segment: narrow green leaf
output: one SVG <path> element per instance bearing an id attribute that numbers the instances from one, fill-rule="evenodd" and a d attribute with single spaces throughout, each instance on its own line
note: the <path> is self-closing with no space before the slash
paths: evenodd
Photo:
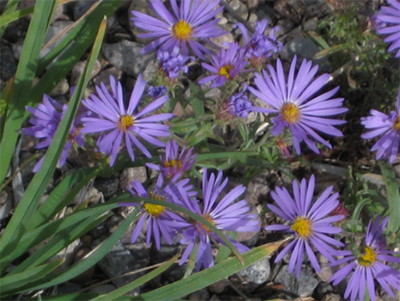
<path id="1" fill-rule="evenodd" d="M 66 270 L 50 276 L 41 279 L 35 282 L 30 286 L 19 291 L 14 293 L 21 292 L 25 290 L 34 290 L 41 289 L 49 287 L 63 283 L 79 275 L 94 265 L 109 253 L 113 247 L 128 229 L 130 225 L 136 217 L 139 210 L 139 208 L 135 208 L 135 209 L 120 225 L 117 230 L 112 233 L 105 241 L 80 261 L 76 263 L 71 267 Z"/>
<path id="2" fill-rule="evenodd" d="M 20 10 L 7 14 L 2 13 L 4 14 L 0 17 L 0 26 L 3 26 L 9 24 L 9 23 L 17 20 L 30 14 L 34 11 L 34 6 L 30 6 Z"/>
<path id="3" fill-rule="evenodd" d="M 28 104 L 32 105 L 40 101 L 43 93 L 47 93 L 52 90 L 57 83 L 64 77 L 79 60 L 92 43 L 97 31 L 96 31 L 104 15 L 110 17 L 115 10 L 119 7 L 123 0 L 114 0 L 112 1 L 101 1 L 95 9 L 88 15 L 75 27 L 71 31 L 58 45 L 39 62 L 37 72 L 40 73 L 46 71 L 41 77 L 38 83 L 32 88 L 32 96 Z"/>
<path id="4" fill-rule="evenodd" d="M 54 171 L 65 142 L 66 138 L 79 104 L 89 80 L 92 69 L 98 56 L 105 32 L 106 22 L 104 19 L 100 26 L 92 51 L 85 69 L 77 85 L 74 93 L 68 107 L 52 141 L 47 151 L 41 167 L 32 180 L 18 206 L 13 216 L 7 226 L 0 240 L 0 251 L 6 256 L 13 251 L 24 233 L 27 231 L 27 226 L 44 192 L 50 177 Z M 8 262 L 3 262 L 2 268 L 3 272 L 7 266 Z M 42 1 L 37 2 L 42 4 Z"/>
<path id="5" fill-rule="evenodd" d="M 45 224 L 25 234 L 22 238 L 20 242 L 13 252 L 9 256 L 9 258 L 5 257 L 1 259 L 6 261 L 15 259 L 36 245 L 52 236 L 57 234 L 72 226 L 72 227 L 77 228 L 81 227 L 82 221 L 89 217 L 94 218 L 100 217 L 102 215 L 106 212 L 119 206 L 114 202 L 107 202 L 107 203 L 96 206 L 91 207 L 81 211 L 71 214 L 67 216 Z"/>
<path id="6" fill-rule="evenodd" d="M 6 120 L 4 131 L 0 145 L 0 151 L 2 158 L 2 164 L 0 164 L 0 183 L 3 183 L 18 135 L 17 131 L 27 114 L 24 107 L 27 100 L 34 76 L 39 53 L 46 31 L 46 20 L 51 17 L 52 10 L 54 3 L 45 3 L 46 1 L 41 0 L 36 2 L 35 9 L 27 34 L 23 47 L 22 53 L 15 77 L 11 99 L 5 120 Z M 0 250 L 4 256 L 13 251 L 25 229 L 22 220 L 27 209 L 31 204 L 26 192 L 24 196 L 25 201 L 21 201 L 9 223 L 0 239 Z M 0 274 L 6 269 L 7 265 L 5 264 L 1 266 Z"/>
<path id="7" fill-rule="evenodd" d="M 192 98 L 190 103 L 191 103 L 194 113 L 196 118 L 203 116 L 205 114 L 204 105 L 204 101 L 201 99 L 202 95 L 199 89 L 197 84 L 196 84 L 191 81 L 189 81 L 189 86 L 191 93 L 198 97 L 190 97 Z"/>
<path id="8" fill-rule="evenodd" d="M 36 279 L 43 277 L 49 274 L 65 261 L 62 259 L 58 259 L 46 264 L 42 265 L 30 270 L 1 278 L 0 279 L 0 286 L 1 288 L 0 295 L 4 296 L 8 294 L 8 292 L 16 289 L 21 286 L 25 285 L 28 283 L 32 282 Z"/>
<path id="9" fill-rule="evenodd" d="M 164 264 L 158 268 L 149 273 L 114 291 L 105 295 L 92 299 L 91 301 L 104 301 L 113 300 L 144 284 L 162 273 L 172 266 L 179 256 L 179 254 L 178 254 Z"/>
<path id="10" fill-rule="evenodd" d="M 245 268 L 267 256 L 271 256 L 271 254 L 285 242 L 289 239 L 286 239 L 281 241 L 260 246 L 253 249 L 243 254 L 244 265 L 236 257 L 230 258 L 212 267 L 197 273 L 185 279 L 178 281 L 137 297 L 127 297 L 118 300 L 139 300 L 143 301 L 148 300 L 173 300 L 189 294 L 223 279 Z"/>
<path id="11" fill-rule="evenodd" d="M 48 242 L 38 250 L 12 270 L 9 274 L 13 274 L 22 272 L 33 268 L 45 262 L 51 258 L 55 255 L 60 251 L 65 248 L 77 239 L 92 229 L 96 225 L 108 218 L 113 213 L 105 213 L 99 216 L 90 217 L 82 221 L 77 227 L 71 226 L 60 232 Z"/>
<path id="12" fill-rule="evenodd" d="M 30 221 L 27 227 L 29 229 L 33 229 L 42 224 L 47 222 L 53 218 L 61 209 L 70 204 L 70 203 L 79 191 L 93 178 L 104 169 L 105 164 L 101 165 L 101 166 L 78 170 L 78 171 L 68 175 L 50 194 L 44 202 L 40 205 L 39 209 L 35 212 Z"/>
<path id="13" fill-rule="evenodd" d="M 48 20 L 50 20 L 56 1 L 49 2 L 44 0 L 37 0 L 33 15 L 24 42 L 20 59 L 15 76 L 12 93 L 5 120 L 4 132 L 2 134 L 2 139 L 0 143 L 0 151 L 2 158 L 2 163 L 0 166 L 0 182 L 2 184 L 7 173 L 8 168 L 18 136 L 18 132 L 23 121 L 28 116 L 28 112 L 25 110 L 25 106 L 28 102 L 30 95 L 30 91 L 35 74 L 40 50 L 46 34 Z"/>
<path id="14" fill-rule="evenodd" d="M 13 13 L 16 9 L 20 0 L 9 0 L 3 12 L 3 15 L 7 15 Z M 0 40 L 7 26 L 7 23 L 0 22 Z"/>
<path id="15" fill-rule="evenodd" d="M 202 153 L 197 155 L 196 160 L 197 161 L 201 161 L 219 159 L 238 158 L 245 157 L 254 156 L 258 154 L 255 152 L 242 152 L 236 151 L 238 152 L 232 152 L 226 151 L 224 152 L 220 152 Z"/>
<path id="16" fill-rule="evenodd" d="M 390 215 L 388 224 L 388 228 L 390 231 L 397 232 L 400 228 L 400 200 L 399 187 L 397 183 L 396 176 L 392 165 L 385 161 L 380 160 L 379 163 L 380 168 L 385 182 L 387 195 L 387 199 L 389 204 Z"/>

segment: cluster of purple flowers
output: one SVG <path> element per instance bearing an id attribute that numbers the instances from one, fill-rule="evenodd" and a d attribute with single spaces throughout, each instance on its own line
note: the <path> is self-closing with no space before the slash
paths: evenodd
<path id="1" fill-rule="evenodd" d="M 163 186 L 164 173 L 159 174 L 156 186 L 153 191 L 147 192 L 137 180 L 131 183 L 132 188 L 127 188 L 134 196 L 161 200 L 181 206 L 203 217 L 218 229 L 222 231 L 250 232 L 259 230 L 259 223 L 255 215 L 249 214 L 250 208 L 246 200 L 234 201 L 245 192 L 245 186 L 239 185 L 225 195 L 221 195 L 229 180 L 224 178 L 221 171 L 208 177 L 208 171 L 204 168 L 202 184 L 202 202 L 195 198 L 196 194 L 192 189 L 192 185 L 188 184 L 189 180 L 185 179 L 178 181 L 173 179 Z M 205 225 L 197 221 L 191 221 L 161 205 L 146 203 L 142 210 L 143 214 L 132 234 L 132 243 L 136 241 L 141 230 L 147 219 L 147 232 L 146 241 L 148 245 L 153 237 L 156 245 L 160 249 L 161 234 L 167 243 L 171 244 L 171 237 L 180 232 L 181 237 L 180 244 L 187 245 L 180 261 L 181 266 L 186 262 L 195 245 L 198 245 L 196 269 L 207 268 L 214 265 L 212 250 L 211 238 L 220 243 L 225 243 Z M 227 237 L 241 253 L 247 251 L 248 247 L 232 239 Z M 179 156 L 186 159 L 179 162 L 181 166 L 188 166 L 193 158 L 189 156 Z M 121 206 L 137 206 L 139 203 L 120 203 Z M 164 167 L 160 165 L 159 170 L 165 171 Z"/>
<path id="2" fill-rule="evenodd" d="M 310 261 L 316 272 L 322 272 L 314 252 L 314 248 L 330 261 L 330 266 L 342 265 L 347 262 L 351 262 L 336 272 L 331 278 L 333 285 L 337 285 L 353 271 L 345 293 L 345 298 L 350 297 L 350 301 L 363 300 L 366 287 L 368 287 L 370 300 L 376 301 L 374 278 L 390 296 L 395 297 L 389 285 L 400 291 L 400 272 L 388 266 L 383 262 L 391 262 L 400 263 L 400 257 L 392 256 L 399 253 L 387 250 L 385 238 L 381 237 L 389 219 L 385 217 L 381 225 L 379 215 L 374 223 L 370 222 L 366 233 L 365 246 L 357 257 L 350 251 L 344 251 L 335 249 L 344 246 L 342 242 L 330 236 L 341 232 L 341 227 L 336 227 L 331 223 L 337 223 L 343 220 L 346 216 L 336 212 L 345 212 L 338 202 L 339 193 L 332 194 L 333 186 L 328 187 L 318 198 L 312 206 L 312 202 L 315 185 L 315 178 L 313 174 L 308 183 L 304 178 L 300 185 L 294 180 L 293 185 L 294 201 L 286 188 L 276 188 L 275 192 L 271 192 L 272 197 L 278 206 L 270 204 L 268 206 L 272 211 L 290 223 L 282 225 L 271 225 L 264 228 L 269 231 L 285 231 L 294 234 L 294 238 L 277 256 L 274 262 L 279 262 L 288 252 L 292 251 L 289 263 L 289 272 L 295 271 L 296 278 L 300 275 L 304 252 L 306 252 Z M 344 257 L 337 260 L 333 256 Z"/>
<path id="3" fill-rule="evenodd" d="M 82 101 L 83 105 L 75 118 L 59 161 L 61 167 L 66 161 L 68 152 L 72 145 L 84 146 L 84 134 L 93 134 L 100 133 L 96 145 L 99 151 L 110 156 L 110 166 L 114 165 L 120 149 L 125 146 L 131 160 L 135 160 L 133 146 L 137 147 L 146 157 L 151 157 L 150 152 L 138 138 L 159 147 L 164 147 L 165 143 L 158 139 L 158 137 L 169 137 L 169 126 L 158 123 L 173 118 L 173 113 L 165 113 L 148 115 L 159 108 L 168 100 L 168 96 L 159 91 L 157 93 L 153 92 L 153 96 L 160 95 L 137 113 L 137 111 L 146 83 L 139 74 L 127 107 L 125 105 L 122 85 L 110 75 L 111 94 L 103 82 L 96 89 L 96 93 L 89 96 L 89 98 Z M 45 94 L 42 102 L 37 108 L 26 107 L 35 117 L 30 120 L 33 126 L 24 129 L 24 133 L 44 140 L 36 145 L 36 148 L 44 148 L 49 146 L 61 121 L 67 105 L 63 106 Z M 38 170 L 42 163 L 43 157 L 34 168 L 34 173 Z"/>
<path id="4" fill-rule="evenodd" d="M 245 43 L 241 47 L 238 42 L 229 43 L 214 53 L 200 42 L 211 44 L 210 38 L 221 36 L 225 32 L 217 26 L 218 20 L 214 18 L 223 9 L 218 0 L 188 0 L 182 1 L 170 0 L 171 13 L 161 0 L 150 0 L 150 7 L 160 18 L 153 17 L 137 11 L 132 11 L 134 25 L 147 31 L 138 36 L 156 39 L 143 48 L 142 53 L 158 49 L 157 55 L 163 75 L 170 80 L 176 80 L 182 72 L 188 73 L 188 61 L 194 59 L 189 52 L 203 60 L 202 67 L 212 74 L 199 80 L 199 84 L 211 83 L 210 87 L 227 87 L 228 82 L 238 82 L 239 75 L 245 72 L 255 71 L 254 87 L 245 85 L 240 92 L 230 91 L 223 102 L 222 111 L 235 117 L 245 118 L 252 112 L 272 114 L 271 136 L 277 136 L 276 141 L 284 156 L 290 156 L 287 140 L 279 138 L 284 130 L 290 131 L 293 147 L 300 155 L 302 142 L 315 153 L 320 153 L 317 143 L 329 148 L 333 148 L 324 136 L 342 137 L 342 132 L 337 127 L 346 122 L 335 117 L 347 111 L 341 97 L 334 97 L 339 87 L 321 93 L 330 78 L 329 74 L 317 75 L 318 67 L 305 59 L 297 66 L 297 56 L 292 59 L 287 76 L 281 60 L 277 60 L 276 67 L 265 63 L 284 46 L 276 37 L 277 27 L 270 28 L 267 20 L 257 22 L 251 38 L 244 26 L 238 22 Z M 135 160 L 134 147 L 150 159 L 152 155 L 147 144 L 165 149 L 165 154 L 159 158 L 161 164 L 147 163 L 147 167 L 159 173 L 155 186 L 147 190 L 137 179 L 126 188 L 134 197 L 157 200 L 180 206 L 201 216 L 221 231 L 252 232 L 260 229 L 256 215 L 249 214 L 250 208 L 246 200 L 235 201 L 245 192 L 245 187 L 240 185 L 224 194 L 228 181 L 221 172 L 209 175 L 208 169 L 203 169 L 201 194 L 199 198 L 189 179 L 182 177 L 194 167 L 197 155 L 193 148 L 181 147 L 175 139 L 165 141 L 170 135 L 168 121 L 175 116 L 160 110 L 168 100 L 168 84 L 148 88 L 147 93 L 152 102 L 144 103 L 143 98 L 146 83 L 140 74 L 129 98 L 124 96 L 122 84 L 110 76 L 110 89 L 103 83 L 96 87 L 96 92 L 84 100 L 72 125 L 59 161 L 63 165 L 72 146 L 84 146 L 84 134 L 97 134 L 96 150 L 110 157 L 110 166 L 114 165 L 121 150 L 125 148 L 131 160 Z M 270 194 L 277 205 L 269 204 L 269 209 L 286 221 L 285 225 L 270 225 L 264 228 L 269 231 L 285 231 L 294 235 L 294 239 L 276 256 L 275 263 L 292 251 L 288 269 L 299 277 L 305 252 L 316 272 L 321 271 L 315 252 L 317 251 L 329 260 L 333 266 L 351 262 L 332 276 L 331 280 L 335 286 L 353 271 L 344 298 L 363 300 L 366 286 L 371 300 L 375 300 L 375 280 L 392 296 L 391 287 L 400 290 L 400 273 L 383 262 L 400 262 L 400 258 L 393 256 L 394 252 L 388 251 L 383 234 L 388 218 L 369 223 L 363 248 L 357 256 L 348 251 L 343 251 L 344 243 L 333 237 L 342 231 L 338 225 L 345 217 L 339 203 L 339 193 L 333 193 L 333 186 L 328 187 L 314 202 L 315 177 L 311 176 L 310 181 L 292 182 L 293 196 L 284 188 L 278 188 Z M 213 266 L 212 241 L 224 244 L 207 226 L 165 206 L 146 202 L 140 210 L 141 215 L 131 238 L 133 244 L 147 223 L 146 244 L 154 240 L 156 248 L 160 250 L 162 238 L 171 245 L 173 237 L 180 236 L 180 243 L 187 246 L 179 262 L 183 265 L 197 245 L 196 270 Z M 370 150 L 377 151 L 376 159 L 388 159 L 392 164 L 398 156 L 400 139 L 400 89 L 395 110 L 388 115 L 372 109 L 371 116 L 362 118 L 361 123 L 368 131 L 361 136 L 365 139 L 380 137 Z M 61 105 L 49 96 L 43 95 L 43 102 L 36 108 L 26 107 L 34 116 L 29 122 L 33 125 L 24 129 L 24 133 L 43 140 L 35 146 L 39 149 L 49 147 L 68 105 Z M 383 7 L 375 17 L 382 25 L 376 32 L 389 36 L 384 41 L 391 43 L 389 51 L 400 48 L 400 3 L 395 0 L 387 0 L 392 7 Z M 266 104 L 266 108 L 255 107 L 249 99 L 248 91 Z M 249 248 L 226 236 L 241 253 Z M 140 206 L 139 202 L 127 202 L 119 206 Z M 43 158 L 35 167 L 35 172 L 40 166 Z M 345 256 L 337 261 L 336 256 Z M 400 56 L 400 49 L 395 55 Z"/>

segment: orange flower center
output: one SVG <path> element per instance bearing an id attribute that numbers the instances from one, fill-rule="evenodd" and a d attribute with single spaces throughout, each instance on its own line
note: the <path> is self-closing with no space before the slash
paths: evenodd
<path id="1" fill-rule="evenodd" d="M 295 123 L 299 120 L 300 116 L 300 111 L 296 104 L 290 103 L 285 103 L 282 107 L 280 111 L 283 119 L 287 122 L 291 124 Z"/>
<path id="2" fill-rule="evenodd" d="M 376 258 L 376 254 L 374 250 L 370 247 L 365 247 L 365 254 L 363 255 L 359 255 L 359 257 L 357 259 L 358 264 L 359 264 L 365 267 L 369 267 L 370 266 L 375 262 Z"/>
<path id="3" fill-rule="evenodd" d="M 213 225 L 215 225 L 215 223 L 211 216 L 207 215 L 208 216 L 202 216 Z M 206 226 L 200 223 L 197 224 L 200 225 L 206 232 L 210 232 L 210 229 Z"/>
<path id="4" fill-rule="evenodd" d="M 151 215 L 154 217 L 158 217 L 163 213 L 165 212 L 165 208 L 164 206 L 148 203 L 147 202 L 144 206 L 145 210 Z M 151 192 L 149 193 L 151 198 L 161 200 L 165 200 L 159 195 L 157 195 L 153 192 Z"/>
<path id="5" fill-rule="evenodd" d="M 134 120 L 133 116 L 128 115 L 124 115 L 123 117 L 122 115 L 118 124 L 118 128 L 122 131 L 125 132 L 128 128 L 134 124 Z"/>
<path id="6" fill-rule="evenodd" d="M 394 125 L 393 126 L 394 130 L 399 131 L 400 131 L 400 115 L 398 115 L 394 121 Z"/>
<path id="7" fill-rule="evenodd" d="M 182 40 L 186 40 L 190 39 L 192 31 L 192 30 L 189 24 L 183 20 L 179 20 L 173 27 L 173 34 L 177 39 Z"/>
<path id="8" fill-rule="evenodd" d="M 291 227 L 292 230 L 298 233 L 298 235 L 302 238 L 309 238 L 312 233 L 312 224 L 311 220 L 305 217 L 297 217 L 293 225 Z"/>
<path id="9" fill-rule="evenodd" d="M 232 71 L 233 67 L 230 65 L 225 65 L 223 66 L 219 69 L 219 75 L 221 76 L 225 76 L 227 80 L 228 79 L 230 78 L 229 73 L 231 69 Z"/>
<path id="10" fill-rule="evenodd" d="M 180 169 L 182 164 L 180 161 L 176 160 L 170 160 L 172 161 L 167 161 L 164 163 L 165 167 L 173 168 L 176 167 L 178 169 Z"/>

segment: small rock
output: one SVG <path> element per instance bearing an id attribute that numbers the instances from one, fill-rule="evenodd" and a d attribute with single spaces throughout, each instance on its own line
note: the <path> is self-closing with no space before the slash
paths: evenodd
<path id="1" fill-rule="evenodd" d="M 248 9 L 244 3 L 243 3 L 239 0 L 233 0 L 228 3 L 234 12 L 245 20 L 247 20 L 249 12 L 248 13 Z M 226 15 L 228 20 L 233 23 L 236 23 L 237 21 L 231 14 L 227 13 Z"/>
<path id="2" fill-rule="evenodd" d="M 226 46 L 223 46 L 223 43 L 233 43 L 234 41 L 234 37 L 232 33 L 228 32 L 220 36 L 215 37 L 211 37 L 210 40 L 213 43 L 219 47 L 223 47 L 226 48 Z M 211 48 L 216 48 L 212 46 L 211 46 Z"/>
<path id="3" fill-rule="evenodd" d="M 318 284 L 318 280 L 313 277 L 313 273 L 309 270 L 302 268 L 298 278 L 295 277 L 295 272 L 289 273 L 287 265 L 282 267 L 282 268 L 278 273 L 273 282 L 278 283 L 283 285 L 285 291 L 304 297 L 311 296 L 314 290 Z"/>
<path id="4" fill-rule="evenodd" d="M 150 63 L 156 59 L 155 55 L 154 53 L 148 54 L 143 54 L 139 52 L 145 45 L 139 43 L 123 40 L 119 42 L 114 44 L 103 44 L 103 52 L 106 59 L 114 66 L 120 69 L 126 73 L 131 76 L 137 77 L 141 73 L 143 73 L 146 68 Z"/>
<path id="5" fill-rule="evenodd" d="M 68 82 L 66 78 L 63 78 L 53 89 L 49 94 L 50 96 L 54 97 L 63 95 L 69 92 L 69 86 Z"/>
<path id="6" fill-rule="evenodd" d="M 286 18 L 279 20 L 277 24 L 279 29 L 278 28 L 277 35 L 277 36 L 281 36 L 287 33 L 293 29 L 294 27 L 294 23 L 290 19 Z"/>
<path id="7" fill-rule="evenodd" d="M 80 77 L 84 71 L 86 66 L 86 61 L 78 61 L 74 66 L 71 71 L 71 83 L 72 85 L 76 85 Z M 100 72 L 101 68 L 101 64 L 97 59 L 94 66 L 94 67 L 91 73 L 90 79 L 91 79 Z"/>
<path id="8" fill-rule="evenodd" d="M 220 299 L 217 295 L 213 295 L 209 300 L 210 301 L 222 301 Z"/>
<path id="9" fill-rule="evenodd" d="M 98 265 L 110 278 L 114 278 L 113 282 L 117 287 L 121 287 L 133 281 L 143 275 L 143 273 L 137 273 L 117 278 L 116 277 L 136 270 L 144 267 L 148 265 L 148 260 L 140 260 L 144 256 L 138 256 L 134 255 L 120 242 L 118 242 L 113 248 L 103 259 L 99 261 Z M 140 287 L 128 293 L 128 295 L 138 295 L 140 292 Z"/>
<path id="10" fill-rule="evenodd" d="M 105 70 L 100 71 L 98 75 L 95 76 L 93 80 L 94 84 L 98 86 L 102 83 L 104 83 L 107 87 L 109 84 L 109 80 L 110 76 L 113 76 L 116 81 L 118 81 L 120 80 L 122 75 L 122 71 L 115 67 L 112 67 Z"/>
<path id="11" fill-rule="evenodd" d="M 202 289 L 190 294 L 188 297 L 189 300 L 208 300 L 210 296 L 209 292 L 208 292 L 207 288 L 204 288 Z"/>
<path id="12" fill-rule="evenodd" d="M 1 46 L 0 49 L 0 78 L 5 81 L 9 80 L 14 74 L 16 72 L 17 66 L 12 49 L 10 47 L 6 46 Z"/>
<path id="13" fill-rule="evenodd" d="M 315 296 L 318 299 L 316 300 L 320 300 L 327 295 L 334 292 L 332 285 L 329 283 L 320 282 L 316 289 Z"/>
<path id="14" fill-rule="evenodd" d="M 250 292 L 254 290 L 261 284 L 266 282 L 269 278 L 271 270 L 270 264 L 268 258 L 264 258 L 244 269 L 238 272 L 239 275 L 247 281 L 244 284 L 244 289 L 246 292 Z"/>
<path id="15" fill-rule="evenodd" d="M 322 301 L 344 301 L 344 300 L 340 295 L 334 294 L 328 294 L 324 296 L 321 300 Z"/>
<path id="16" fill-rule="evenodd" d="M 77 20 L 85 14 L 96 1 L 97 0 L 80 0 L 75 4 L 73 14 L 74 20 Z"/>
<path id="17" fill-rule="evenodd" d="M 212 293 L 216 294 L 220 294 L 224 292 L 225 290 L 229 285 L 229 284 L 226 279 L 223 279 L 219 281 L 214 283 L 209 286 L 208 287 L 209 291 Z"/>
<path id="18" fill-rule="evenodd" d="M 0 222 L 6 218 L 11 211 L 13 207 L 11 196 L 6 190 L 2 190 L 0 196 Z"/>
<path id="19" fill-rule="evenodd" d="M 130 183 L 136 181 L 134 180 L 138 180 L 141 184 L 147 180 L 147 173 L 145 165 L 140 167 L 138 167 L 128 168 L 122 171 L 120 177 L 120 189 L 124 191 L 127 191 L 126 187 L 130 186 Z"/>
<path id="20" fill-rule="evenodd" d="M 305 8 L 303 2 L 298 0 L 278 0 L 274 5 L 274 9 L 282 16 L 288 18 L 290 18 L 294 23 L 299 24 L 300 24 L 303 18 Z"/>
<path id="21" fill-rule="evenodd" d="M 67 27 L 74 23 L 73 22 L 68 20 L 59 20 L 54 22 L 50 25 L 45 38 L 44 40 L 44 44 L 46 44 L 55 36 L 60 32 L 64 30 Z M 58 39 L 45 48 L 41 50 L 40 54 L 40 58 L 42 58 L 46 55 L 59 44 L 66 35 L 68 33 L 64 32 Z"/>
<path id="22" fill-rule="evenodd" d="M 94 186 L 98 191 L 102 192 L 104 196 L 106 199 L 110 197 L 115 194 L 118 190 L 119 185 L 119 181 L 117 177 L 114 177 L 110 178 L 97 178 L 95 181 Z"/>

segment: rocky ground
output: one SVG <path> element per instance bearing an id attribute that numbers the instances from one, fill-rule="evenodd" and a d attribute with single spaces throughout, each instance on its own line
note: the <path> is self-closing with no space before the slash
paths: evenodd
<path id="1" fill-rule="evenodd" d="M 288 257 L 274 265 L 274 258 L 266 258 L 230 277 L 186 297 L 190 300 L 261 300 L 277 298 L 289 300 L 341 300 L 346 284 L 332 287 L 328 280 L 334 271 L 327 265 L 327 260 L 320 255 L 321 273 L 315 273 L 305 257 L 304 267 L 298 278 L 288 272 Z M 217 44 L 234 41 L 237 33 L 233 26 L 240 17 L 253 25 L 255 21 L 266 18 L 279 27 L 279 39 L 285 44 L 280 56 L 288 62 L 295 54 L 302 58 L 312 59 L 320 49 L 304 32 L 316 30 L 317 23 L 331 13 L 328 0 L 233 0 L 228 2 L 232 12 L 223 11 L 220 25 L 230 33 L 212 40 Z M 139 54 L 140 49 L 148 42 L 137 37 L 138 32 L 129 21 L 131 9 L 147 11 L 147 0 L 125 1 L 109 20 L 105 43 L 92 75 L 92 81 L 86 92 L 88 96 L 100 82 L 108 82 L 109 75 L 113 75 L 122 82 L 126 90 L 130 92 L 140 72 L 147 81 L 153 76 L 157 67 L 155 54 Z M 146 268 L 167 260 L 180 251 L 179 245 L 165 245 L 158 251 L 153 247 L 146 246 L 143 234 L 134 245 L 130 243 L 132 226 L 109 254 L 94 267 L 72 281 L 48 290 L 49 294 L 63 294 L 81 291 L 90 292 L 109 292 L 128 283 L 144 274 Z M 98 178 L 78 194 L 71 207 L 77 206 L 90 196 L 92 204 L 104 202 L 124 191 L 127 184 L 135 178 L 143 182 L 150 178 L 149 171 L 144 167 L 126 169 L 108 178 Z M 15 73 L 29 22 L 29 16 L 10 24 L 1 40 L 0 51 L 0 90 Z M 261 223 L 265 225 L 277 222 L 277 217 L 269 213 L 262 213 L 267 203 L 271 202 L 268 192 L 276 186 L 285 186 L 290 189 L 291 180 L 284 174 L 266 170 L 249 182 L 246 197 L 255 212 L 261 213 Z M 58 254 L 66 259 L 66 266 L 81 258 L 111 234 L 128 213 L 122 208 L 102 224 Z M 335 185 L 335 191 L 342 191 L 345 185 L 346 167 L 325 162 L 314 163 L 307 169 L 294 166 L 292 171 L 299 177 L 309 176 L 310 170 L 317 175 L 317 194 L 330 185 Z M 5 226 L 15 203 L 21 198 L 33 175 L 34 160 L 19 172 L 12 182 L 12 189 L 3 191 L 0 197 L 0 215 L 1 227 Z M 48 41 L 83 15 L 95 1 L 86 0 L 67 3 L 59 7 L 46 39 Z M 67 102 L 70 87 L 75 85 L 84 67 L 86 57 L 82 57 L 65 79 L 60 82 L 50 95 L 61 102 Z M 129 293 L 134 296 L 180 279 L 186 268 L 175 265 L 169 271 L 142 287 Z M 37 141 L 29 136 L 24 136 L 20 141 L 12 163 L 14 171 L 36 152 L 34 146 Z M 251 247 L 281 239 L 283 236 L 262 231 L 258 233 L 248 233 L 239 238 Z M 68 171 L 86 164 L 80 156 L 71 158 L 63 168 L 59 169 L 48 189 L 49 192 Z M 371 15 L 379 8 L 380 0 L 360 0 L 360 14 Z M 202 73 L 200 63 L 193 63 L 190 68 L 189 76 L 193 81 Z M 313 60 L 320 64 L 323 71 L 328 72 L 334 71 L 326 59 Z M 242 170 L 231 170 L 230 177 L 232 183 L 239 182 Z M 382 300 L 395 300 L 382 291 Z M 32 6 L 33 0 L 24 0 L 21 5 Z M 50 50 L 54 43 L 41 51 L 43 56 Z M 396 171 L 400 173 L 400 164 Z M 0 1 L 3 6 L 6 1 Z"/>

